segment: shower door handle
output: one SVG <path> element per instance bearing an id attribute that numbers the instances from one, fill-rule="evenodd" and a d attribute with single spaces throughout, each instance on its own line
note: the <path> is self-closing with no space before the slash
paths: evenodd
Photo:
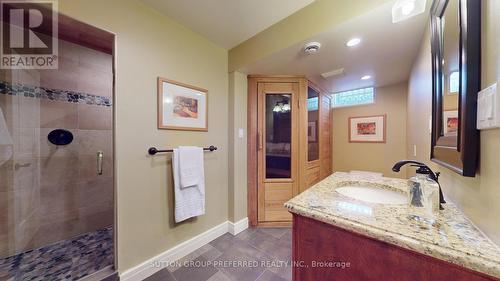
<path id="1" fill-rule="evenodd" d="M 103 173 L 102 165 L 103 157 L 103 153 L 102 151 L 98 151 L 97 154 L 97 173 L 98 175 L 102 175 Z"/>

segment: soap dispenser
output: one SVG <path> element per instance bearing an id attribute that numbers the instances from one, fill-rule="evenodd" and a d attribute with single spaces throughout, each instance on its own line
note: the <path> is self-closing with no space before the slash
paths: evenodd
<path id="1" fill-rule="evenodd" d="M 446 203 L 442 194 L 440 186 L 438 182 L 439 173 L 434 173 L 429 167 L 422 163 L 410 160 L 403 160 L 395 164 L 392 171 L 399 172 L 402 166 L 409 164 L 414 167 L 417 167 L 416 175 L 408 180 L 408 209 L 410 216 L 433 222 L 435 215 L 442 208 L 441 203 Z"/>
<path id="2" fill-rule="evenodd" d="M 434 215 L 439 212 L 440 207 L 439 196 L 439 186 L 437 182 L 430 178 L 426 172 L 419 168 L 416 175 L 412 177 L 408 180 L 408 206 L 410 215 L 418 216 L 428 220 L 434 221 Z"/>

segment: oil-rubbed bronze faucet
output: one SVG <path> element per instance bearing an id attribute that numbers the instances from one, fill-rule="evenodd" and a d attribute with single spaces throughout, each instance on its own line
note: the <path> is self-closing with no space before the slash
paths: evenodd
<path id="1" fill-rule="evenodd" d="M 395 172 L 400 172 L 401 167 L 407 164 L 412 164 L 409 166 L 417 167 L 417 173 L 422 174 L 426 174 L 429 178 L 433 180 L 438 184 L 439 188 L 439 193 L 440 209 L 443 210 L 442 204 L 446 203 L 441 188 L 441 186 L 438 179 L 439 179 L 440 173 L 438 172 L 433 172 L 432 169 L 423 163 L 411 160 L 401 160 L 394 165 L 392 169 Z"/>

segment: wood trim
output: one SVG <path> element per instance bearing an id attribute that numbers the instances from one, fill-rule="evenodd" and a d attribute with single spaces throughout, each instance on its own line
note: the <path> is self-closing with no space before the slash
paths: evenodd
<path id="1" fill-rule="evenodd" d="M 328 95 L 329 97 L 328 91 L 321 87 L 317 84 L 313 82 L 310 80 L 308 80 L 308 86 L 312 88 L 322 95 Z"/>
<path id="2" fill-rule="evenodd" d="M 260 222 L 258 225 L 258 227 L 267 228 L 288 228 L 292 227 L 292 223 L 291 221 L 289 222 Z"/>
<path id="3" fill-rule="evenodd" d="M 385 114 L 381 115 L 365 116 L 361 116 L 349 117 L 348 120 L 348 142 L 351 143 L 386 143 L 387 125 L 387 114 Z M 383 140 L 381 141 L 352 141 L 351 138 L 351 121 L 352 119 L 365 118 L 369 118 L 371 117 L 383 117 L 384 128 L 383 135 Z"/>
<path id="4" fill-rule="evenodd" d="M 157 100 L 158 106 L 157 119 L 157 123 L 158 129 L 176 130 L 191 131 L 208 131 L 209 106 L 209 101 L 208 90 L 180 82 L 172 80 L 166 78 L 158 77 L 157 80 Z M 197 128 L 178 126 L 167 126 L 162 124 L 163 104 L 163 94 L 162 90 L 163 90 L 162 84 L 163 82 L 176 85 L 195 90 L 201 92 L 205 93 L 206 105 L 205 128 Z"/>
<path id="5" fill-rule="evenodd" d="M 296 79 L 304 79 L 307 77 L 303 75 L 266 75 L 254 74 L 250 74 L 252 75 L 247 75 L 248 79 L 252 78 L 253 79 L 259 78 L 266 82 L 273 82 L 274 79 L 280 80 L 280 82 L 286 81 L 287 83 L 290 79 L 293 80 L 295 81 L 293 82 L 300 82 Z"/>
<path id="6" fill-rule="evenodd" d="M 257 147 L 258 143 L 257 124 L 257 83 L 255 78 L 248 77 L 247 108 L 247 214 L 250 226 L 254 227 L 258 225 L 257 212 L 257 159 Z"/>
<path id="7" fill-rule="evenodd" d="M 320 159 L 315 160 L 311 161 L 307 161 L 306 165 L 306 169 L 311 169 L 316 168 L 320 166 L 321 159 L 321 155 L 320 158 Z"/>
<path id="8" fill-rule="evenodd" d="M 295 194 L 301 193 L 304 189 L 307 176 L 304 169 L 304 163 L 307 163 L 307 140 L 308 120 L 307 104 L 308 86 L 308 79 L 301 79 L 299 83 L 298 108 L 298 134 L 299 148 L 297 153 L 299 158 L 298 159 L 298 171 L 296 189 Z M 300 149 L 305 147 L 306 149 Z"/>
<path id="9" fill-rule="evenodd" d="M 293 179 L 285 178 L 281 178 L 265 179 L 264 177 L 263 182 L 268 183 L 293 183 L 294 181 Z"/>
<path id="10" fill-rule="evenodd" d="M 258 165 L 257 161 L 258 133 L 257 126 L 258 128 L 258 91 L 257 87 L 258 83 L 299 83 L 299 96 L 303 93 L 305 88 L 307 92 L 307 84 L 305 76 L 293 76 L 277 75 L 273 76 L 259 75 L 248 75 L 247 78 L 248 85 L 247 100 L 247 183 L 247 212 L 250 226 L 254 227 L 259 226 L 290 226 L 290 222 L 280 222 L 258 223 L 258 194 L 257 190 L 258 182 Z M 301 180 L 300 161 L 298 167 L 297 183 L 293 186 L 299 187 Z M 301 122 L 300 109 L 304 107 L 302 101 L 299 97 L 299 115 L 298 122 Z M 300 154 L 298 160 L 301 161 Z"/>
<path id="11" fill-rule="evenodd" d="M 262 184 L 265 178 L 262 171 L 263 167 L 266 167 L 266 158 L 261 151 L 266 151 L 266 146 L 264 139 L 266 132 L 265 124 L 260 115 L 263 114 L 260 110 L 265 108 L 264 104 L 265 102 L 265 93 L 264 91 L 266 83 L 257 83 L 257 130 L 259 139 L 258 140 L 259 144 L 257 150 L 257 189 L 257 218 L 259 223 L 265 219 L 265 210 L 261 210 L 261 207 L 265 205 L 265 184 L 266 183 Z M 259 192 L 260 187 L 264 192 Z"/>

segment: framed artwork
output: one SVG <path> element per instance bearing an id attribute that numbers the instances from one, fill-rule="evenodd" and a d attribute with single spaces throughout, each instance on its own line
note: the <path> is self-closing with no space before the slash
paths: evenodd
<path id="1" fill-rule="evenodd" d="M 452 110 L 450 111 L 443 111 L 443 133 L 444 135 L 457 134 L 459 125 L 458 110 Z"/>
<path id="2" fill-rule="evenodd" d="M 204 89 L 178 82 L 159 77 L 158 80 L 158 128 L 161 129 L 199 131 L 208 131 L 208 91 Z"/>
<path id="3" fill-rule="evenodd" d="M 317 142 L 317 128 L 316 130 L 317 125 L 317 121 L 312 121 L 308 122 L 308 142 Z"/>
<path id="4" fill-rule="evenodd" d="M 386 115 L 378 115 L 376 116 L 352 117 L 349 118 L 349 142 L 354 143 L 386 143 Z"/>

